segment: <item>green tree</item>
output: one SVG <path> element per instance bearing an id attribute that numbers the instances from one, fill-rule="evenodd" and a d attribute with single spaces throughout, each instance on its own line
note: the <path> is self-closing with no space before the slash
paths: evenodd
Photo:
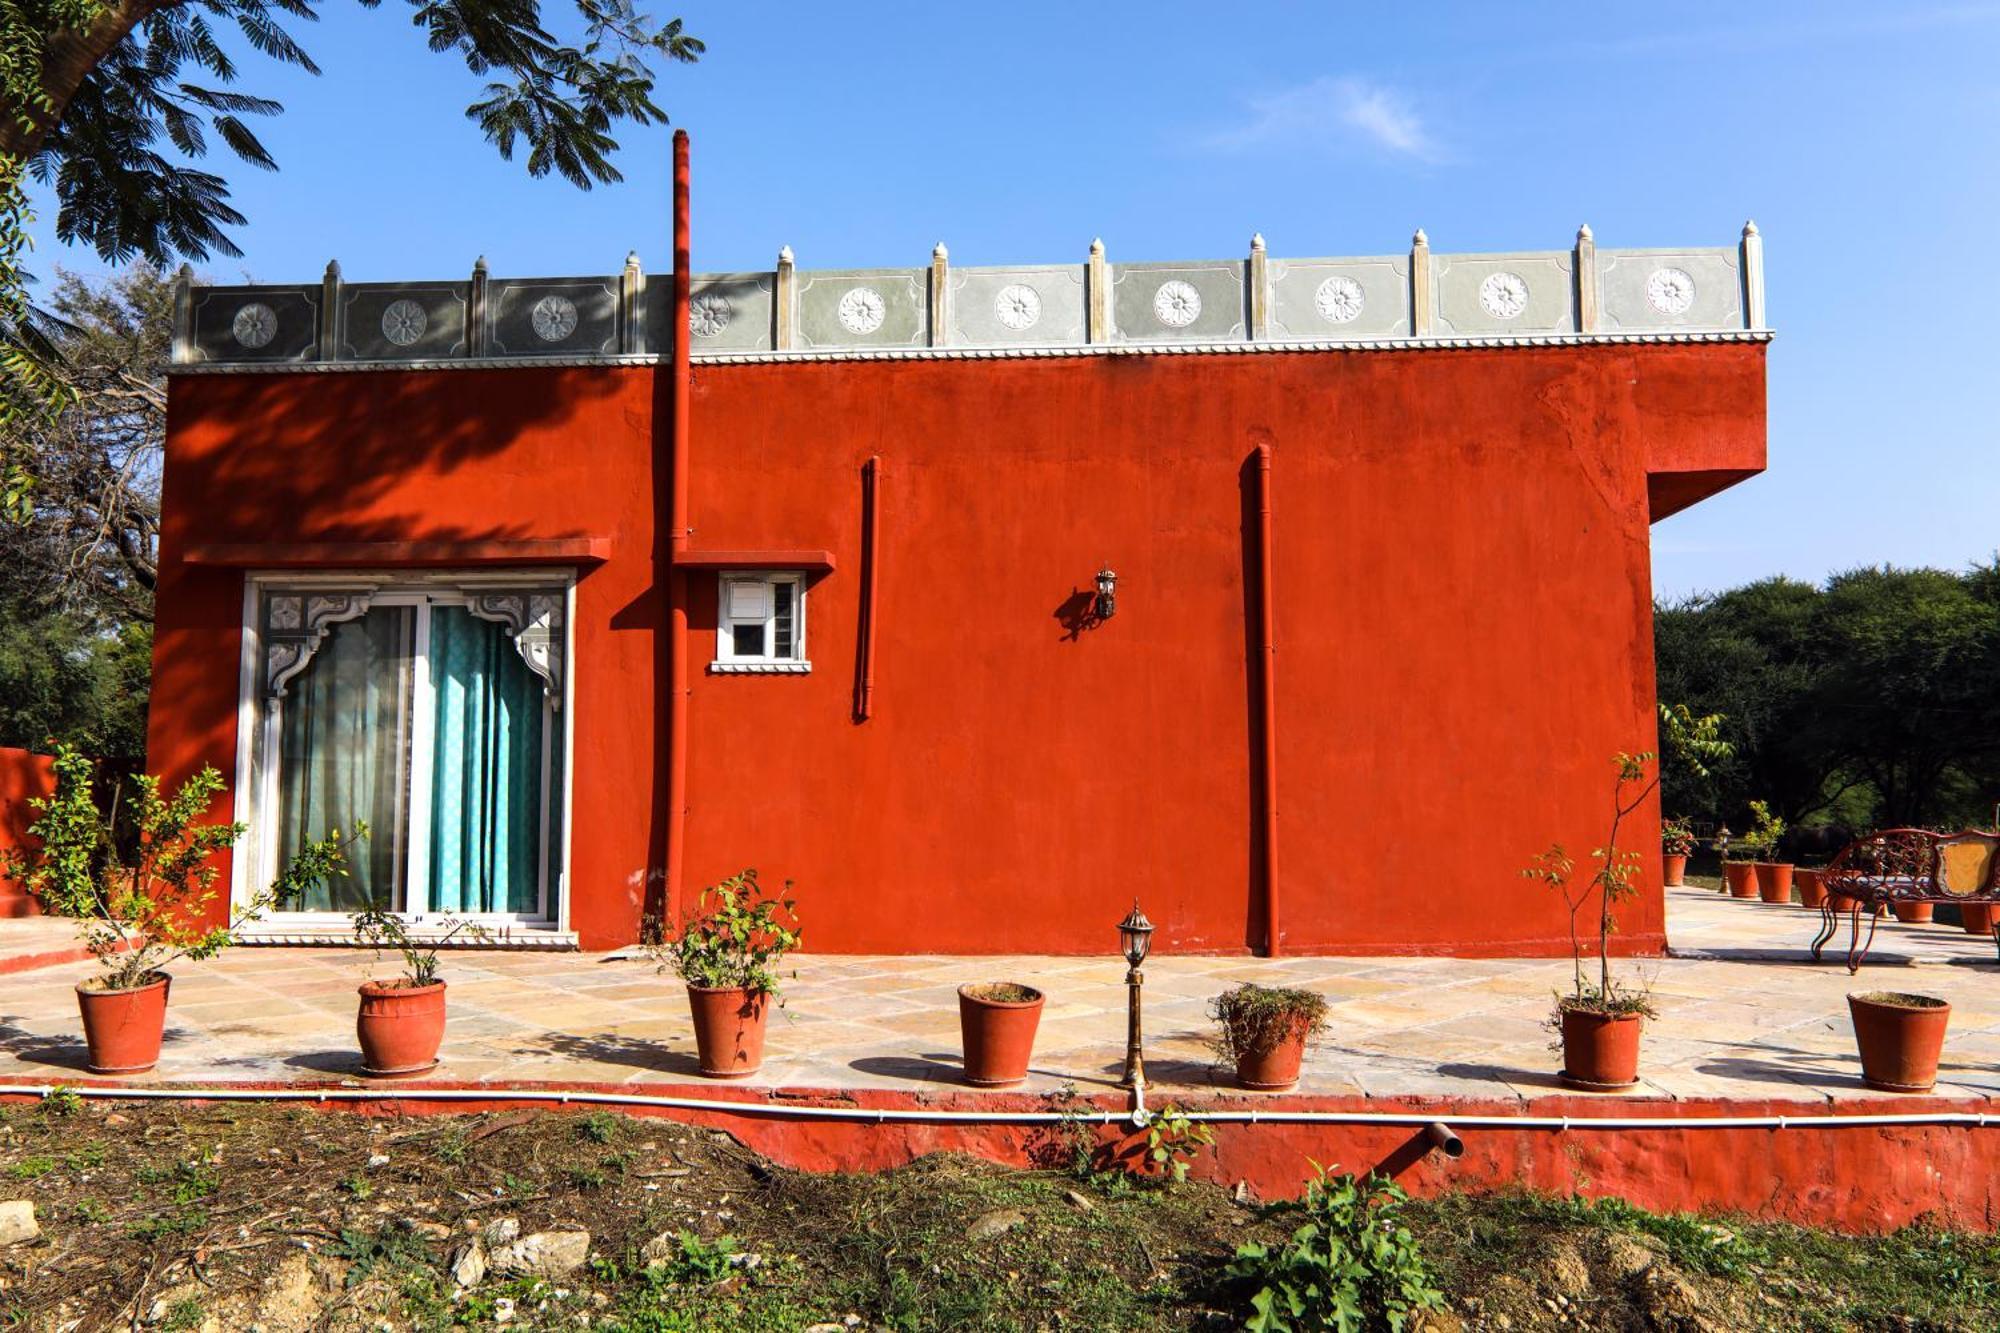
<path id="1" fill-rule="evenodd" d="M 199 167 L 215 139 L 241 162 L 266 171 L 277 166 L 247 120 L 280 112 L 279 103 L 235 88 L 245 50 L 317 74 L 318 67 L 287 25 L 317 19 L 317 0 L 0 0 L 0 432 L 0 502 L 18 517 L 33 484 L 21 426 L 61 410 L 66 399 L 26 290 L 27 178 L 48 185 L 56 199 L 55 233 L 117 262 L 137 255 L 165 268 L 176 258 L 240 253 L 225 229 L 242 222 L 223 177 Z M 623 122 L 644 126 L 667 119 L 654 99 L 653 59 L 692 63 L 705 49 L 676 19 L 659 23 L 626 0 L 572 0 L 562 7 L 568 37 L 545 28 L 540 0 L 410 0 L 412 21 L 433 51 L 456 55 L 473 75 L 490 80 L 466 113 L 506 159 L 522 148 L 530 175 L 558 174 L 582 188 L 618 180 L 615 129 Z"/>

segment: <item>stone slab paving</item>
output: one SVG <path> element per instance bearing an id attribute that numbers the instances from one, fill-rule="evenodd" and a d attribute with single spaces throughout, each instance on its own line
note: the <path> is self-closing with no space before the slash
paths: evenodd
<path id="1" fill-rule="evenodd" d="M 1650 985 L 1661 1016 L 1647 1028 L 1639 1098 L 1722 1098 L 1800 1102 L 1883 1097 L 1862 1088 L 1843 997 L 1852 989 L 1921 989 L 1955 1005 L 1940 1095 L 1978 1099 L 2000 1095 L 2000 970 L 1992 945 L 1948 925 L 1885 925 L 1863 975 L 1851 980 L 1837 952 L 1815 965 L 1805 954 L 1817 914 L 1693 889 L 1668 891 L 1670 957 L 1620 963 Z M 1148 1069 L 1159 1095 L 1192 1095 L 1229 1087 L 1205 1047 L 1207 998 L 1244 979 L 1316 987 L 1331 999 L 1329 1033 L 1308 1059 L 1301 1094 L 1347 1097 L 1529 1099 L 1561 1091 L 1543 1019 L 1570 972 L 1567 960 L 1159 957 L 1147 964 Z M 1124 963 L 1114 957 L 807 957 L 797 958 L 786 1007 L 774 1017 L 766 1065 L 749 1087 L 961 1091 L 955 988 L 962 981 L 1008 979 L 1041 987 L 1049 996 L 1027 1092 L 1109 1090 L 1123 1065 Z M 631 956 L 483 950 L 447 954 L 452 1016 L 437 1080 L 476 1083 L 700 1084 L 684 997 L 677 982 Z M 252 947 L 177 969 L 162 1065 L 141 1081 L 322 1083 L 359 1076 L 353 1033 L 356 984 L 394 969 L 364 950 Z M 87 963 L 0 975 L 0 1079 L 45 1083 L 82 1078 L 82 1052 L 73 989 Z M 8 922 L 0 922 L 0 957 L 17 947 Z"/>

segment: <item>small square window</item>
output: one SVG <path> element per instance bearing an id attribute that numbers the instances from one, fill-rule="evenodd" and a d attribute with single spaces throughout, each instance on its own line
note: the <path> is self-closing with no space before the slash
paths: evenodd
<path id="1" fill-rule="evenodd" d="M 716 656 L 709 669 L 718 673 L 804 673 L 811 669 L 805 654 L 805 599 L 802 575 L 795 573 L 768 573 L 726 574 L 721 576 Z"/>

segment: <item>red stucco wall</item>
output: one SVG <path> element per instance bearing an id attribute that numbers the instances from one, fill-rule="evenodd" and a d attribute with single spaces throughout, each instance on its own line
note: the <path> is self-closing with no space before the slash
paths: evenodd
<path id="1" fill-rule="evenodd" d="M 0 856 L 11 850 L 24 848 L 29 841 L 26 830 L 38 819 L 40 813 L 29 805 L 30 799 L 48 797 L 54 790 L 53 758 L 16 748 L 0 747 Z M 0 918 L 37 915 L 40 911 L 39 903 L 13 880 L 0 873 Z"/>
<path id="2" fill-rule="evenodd" d="M 1601 842 L 1612 751 L 1653 745 L 1648 522 L 1652 514 L 1763 466 L 1763 348 L 1706 345 L 697 366 L 689 505 L 694 548 L 827 548 L 837 565 L 807 596 L 811 676 L 711 676 L 716 583 L 694 573 L 687 875 L 692 888 L 747 865 L 796 881 L 811 949 L 859 951 L 1102 951 L 1135 895 L 1159 924 L 1161 949 L 1236 950 L 1259 939 L 1252 531 L 1244 464 L 1258 442 L 1275 451 L 1280 887 L 1289 950 L 1551 952 L 1566 948 L 1560 904 L 1514 872 L 1553 838 L 1581 851 Z M 233 761 L 241 572 L 181 563 L 190 543 L 609 537 L 610 558 L 578 583 L 572 919 L 588 948 L 630 940 L 661 839 L 655 670 L 664 670 L 662 595 L 656 578 L 652 370 L 521 370 L 179 377 L 173 386 L 157 655 L 152 765 L 170 772 Z M 854 721 L 863 459 L 884 458 L 875 717 Z M 1120 573 L 1118 616 L 1074 633 L 1063 616 L 1106 562 Z M 1656 881 L 1624 917 L 1626 947 L 1657 948 L 1663 925 Z M 1633 847 L 1656 845 L 1651 809 L 1629 827 Z"/>

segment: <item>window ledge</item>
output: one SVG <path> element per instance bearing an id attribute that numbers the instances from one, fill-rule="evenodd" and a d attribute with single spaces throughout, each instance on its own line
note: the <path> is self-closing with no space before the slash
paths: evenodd
<path id="1" fill-rule="evenodd" d="M 714 661 L 708 667 L 709 674 L 793 674 L 802 675 L 811 673 L 810 661 Z"/>
<path id="2" fill-rule="evenodd" d="M 485 939 L 461 933 L 448 940 L 441 939 L 446 927 L 414 926 L 407 931 L 413 942 L 425 945 L 437 944 L 450 951 L 477 950 L 576 951 L 579 947 L 576 932 L 536 926 L 489 927 Z M 371 942 L 347 927 L 329 927 L 321 929 L 245 929 L 238 934 L 238 943 L 245 946 L 284 947 L 318 946 L 371 947 Z"/>

